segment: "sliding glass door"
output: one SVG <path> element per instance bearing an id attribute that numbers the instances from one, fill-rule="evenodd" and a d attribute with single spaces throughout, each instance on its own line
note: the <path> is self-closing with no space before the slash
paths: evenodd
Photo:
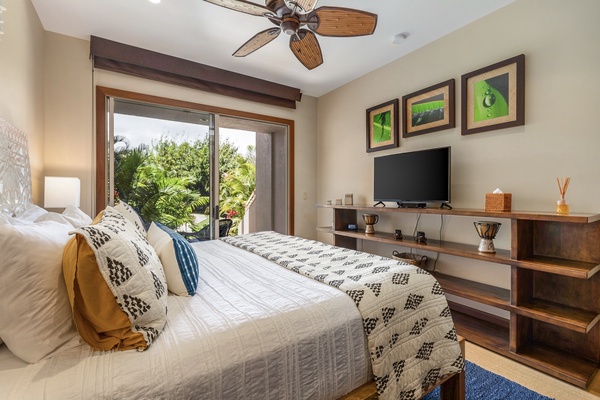
<path id="1" fill-rule="evenodd" d="M 108 171 L 108 205 L 122 200 L 132 206 L 145 221 L 156 221 L 168 226 L 191 239 L 203 240 L 215 237 L 214 222 L 217 218 L 218 196 L 213 196 L 215 181 L 211 178 L 218 169 L 215 144 L 215 116 L 208 113 L 117 98 L 109 98 Z"/>
<path id="2" fill-rule="evenodd" d="M 197 110 L 118 97 L 106 96 L 106 141 L 100 143 L 106 150 L 100 160 L 106 160 L 105 205 L 123 201 L 135 208 L 145 221 L 158 221 L 179 232 L 190 240 L 203 240 L 264 230 L 274 230 L 284 233 L 288 232 L 287 207 L 275 207 L 288 202 L 288 128 L 282 125 L 204 112 Z"/>

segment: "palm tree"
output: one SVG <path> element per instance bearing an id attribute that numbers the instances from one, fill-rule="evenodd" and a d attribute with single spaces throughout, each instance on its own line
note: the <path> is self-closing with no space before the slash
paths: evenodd
<path id="1" fill-rule="evenodd" d="M 114 149 L 114 187 L 117 197 L 122 200 L 128 202 L 132 196 L 135 189 L 134 184 L 135 179 L 138 169 L 145 163 L 149 156 L 148 147 L 142 144 L 133 149 L 130 148 L 129 141 L 123 136 L 115 136 Z"/>
<path id="2" fill-rule="evenodd" d="M 187 223 L 194 230 L 196 225 L 193 213 L 198 207 L 205 206 L 209 203 L 209 198 L 189 189 L 194 183 L 194 178 L 190 176 L 177 177 L 169 176 L 163 167 L 154 163 L 147 163 L 138 169 L 134 185 L 135 193 L 132 203 L 134 208 L 138 209 L 143 219 L 147 221 L 157 221 L 173 229 L 177 230 Z"/>

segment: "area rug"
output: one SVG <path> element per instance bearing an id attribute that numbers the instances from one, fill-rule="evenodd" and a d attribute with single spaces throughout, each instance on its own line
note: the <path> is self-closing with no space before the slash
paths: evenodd
<path id="1" fill-rule="evenodd" d="M 482 368 L 472 362 L 466 361 L 466 400 L 553 400 L 552 398 L 542 395 L 516 383 Z M 439 387 L 423 398 L 423 400 L 437 400 L 440 398 L 439 391 Z"/>

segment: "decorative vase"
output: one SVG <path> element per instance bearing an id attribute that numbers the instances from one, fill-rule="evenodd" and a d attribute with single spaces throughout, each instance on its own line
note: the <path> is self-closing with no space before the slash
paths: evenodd
<path id="1" fill-rule="evenodd" d="M 376 214 L 363 214 L 363 219 L 366 225 L 366 228 L 365 233 L 368 234 L 372 234 L 375 232 L 374 227 L 373 225 L 377 223 L 379 219 L 378 215 Z"/>
<path id="2" fill-rule="evenodd" d="M 557 202 L 556 211 L 559 214 L 564 214 L 562 215 L 569 214 L 569 205 L 565 199 L 563 198 L 565 197 L 561 197 Z"/>
<path id="3" fill-rule="evenodd" d="M 475 221 L 474 225 L 478 234 L 481 239 L 478 249 L 479 252 L 492 253 L 496 252 L 493 240 L 498 232 L 501 225 L 502 224 L 497 222 L 491 221 Z"/>

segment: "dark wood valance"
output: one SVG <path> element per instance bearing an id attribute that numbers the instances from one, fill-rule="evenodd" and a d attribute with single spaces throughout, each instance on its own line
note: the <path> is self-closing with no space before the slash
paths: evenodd
<path id="1" fill-rule="evenodd" d="M 91 35 L 90 48 L 90 54 L 94 67 L 144 78 L 187 87 L 218 94 L 261 103 L 295 109 L 297 101 L 301 100 L 302 95 L 299 89 L 256 78 L 156 52 L 97 37 Z"/>

